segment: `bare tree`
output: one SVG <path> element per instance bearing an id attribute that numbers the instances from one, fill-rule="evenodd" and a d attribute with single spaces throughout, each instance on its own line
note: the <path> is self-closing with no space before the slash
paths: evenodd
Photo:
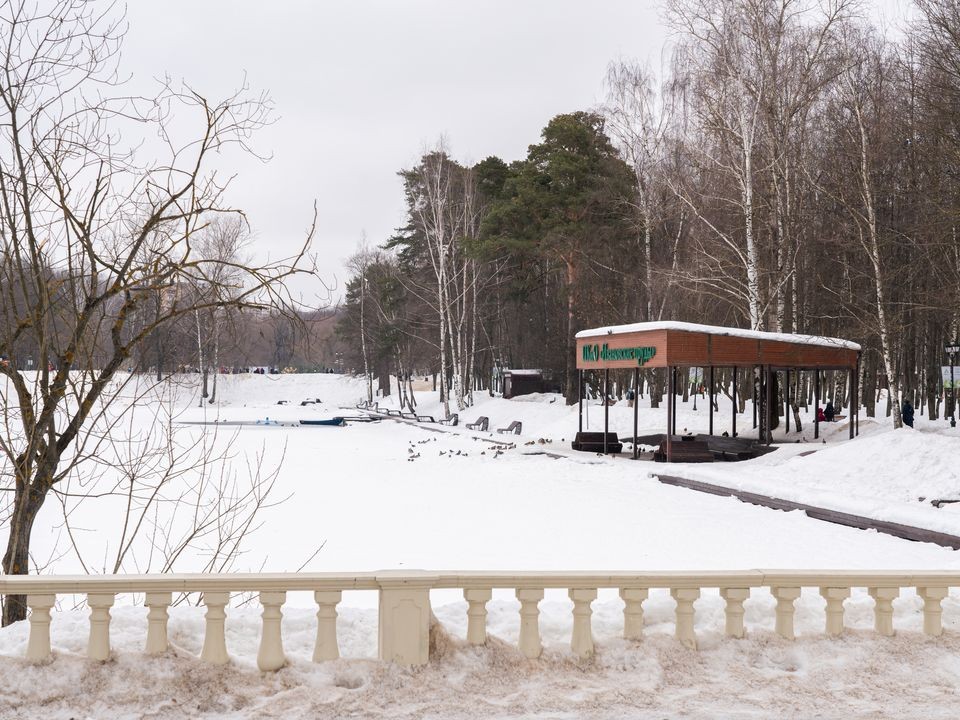
<path id="1" fill-rule="evenodd" d="M 31 534 L 37 514 L 51 490 L 84 460 L 92 429 L 118 398 L 131 357 L 155 331 L 179 320 L 217 308 L 291 307 L 295 304 L 284 283 L 293 276 L 314 271 L 306 256 L 312 227 L 303 245 L 288 258 L 258 265 L 204 258 L 195 247 L 196 236 L 216 214 L 236 212 L 225 202 L 226 183 L 208 167 L 211 155 L 234 148 L 247 152 L 251 135 L 271 119 L 269 99 L 242 90 L 221 101 L 212 101 L 188 86 L 163 83 L 154 98 L 114 98 L 123 28 L 113 8 L 81 0 L 59 0 L 44 10 L 25 0 L 8 0 L 0 5 L 4 41 L 0 54 L 0 285 L 5 296 L 0 308 L 0 354 L 10 358 L 0 369 L 2 401 L 15 409 L 0 441 L 0 452 L 11 477 L 13 494 L 3 572 L 22 575 L 29 571 Z M 144 164 L 132 148 L 123 152 L 120 131 L 124 137 L 151 133 L 161 140 L 163 160 Z M 8 595 L 3 610 L 3 624 L 25 618 L 24 598 Z M 196 130 L 192 137 L 181 138 L 182 120 L 193 116 Z M 228 288 L 218 278 L 225 264 L 236 273 Z M 213 293 L 197 294 L 197 287 L 213 288 Z M 139 312 L 159 296 L 150 312 Z M 36 362 L 28 371 L 27 355 Z"/>
<path id="2" fill-rule="evenodd" d="M 606 128 L 617 142 L 620 151 L 633 169 L 636 177 L 636 208 L 642 227 L 642 249 L 644 265 L 645 320 L 654 320 L 657 316 L 654 310 L 653 228 L 657 220 L 654 206 L 654 185 L 658 180 L 668 126 L 671 116 L 668 94 L 659 91 L 652 74 L 648 69 L 634 62 L 618 61 L 608 67 L 606 81 L 608 98 L 603 110 L 608 121 Z"/>
<path id="3" fill-rule="evenodd" d="M 213 293 L 218 294 L 222 304 L 210 308 L 207 312 L 207 338 L 198 338 L 198 350 L 201 355 L 204 342 L 212 346 L 209 353 L 210 361 L 202 371 L 212 368 L 213 378 L 212 387 L 207 397 L 207 376 L 204 371 L 202 398 L 206 397 L 209 403 L 216 402 L 217 380 L 220 371 L 221 341 L 224 328 L 232 323 L 235 309 L 230 302 L 236 294 L 243 291 L 243 272 L 239 269 L 250 265 L 251 260 L 247 252 L 251 241 L 249 226 L 241 216 L 224 216 L 214 218 L 199 236 L 198 251 L 200 256 L 211 262 L 210 278 L 201 280 L 203 284 L 195 289 L 199 295 Z"/>
<path id="4" fill-rule="evenodd" d="M 368 289 L 368 272 L 370 265 L 378 261 L 376 253 L 372 253 L 362 246 L 348 261 L 348 268 L 359 281 L 359 330 L 362 360 L 364 369 L 364 374 L 367 391 L 367 403 L 373 403 L 373 377 L 367 343 L 367 324 L 366 320 L 367 306 L 366 298 Z"/>
<path id="5" fill-rule="evenodd" d="M 888 88 L 891 82 L 891 58 L 884 43 L 868 34 L 855 33 L 848 36 L 846 48 L 850 59 L 836 89 L 836 102 L 846 122 L 843 127 L 847 138 L 855 184 L 848 188 L 844 183 L 838 183 L 838 196 L 854 221 L 859 242 L 865 253 L 871 270 L 874 289 L 875 326 L 880 340 L 880 350 L 889 385 L 890 400 L 892 404 L 894 427 L 902 427 L 900 407 L 902 398 L 894 344 L 895 326 L 889 309 L 876 201 L 878 172 L 876 166 L 877 136 L 888 108 Z"/>

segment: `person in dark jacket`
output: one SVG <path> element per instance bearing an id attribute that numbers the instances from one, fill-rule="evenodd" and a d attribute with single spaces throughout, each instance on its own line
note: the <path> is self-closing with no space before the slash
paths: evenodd
<path id="1" fill-rule="evenodd" d="M 908 399 L 904 399 L 902 406 L 902 416 L 903 424 L 909 427 L 913 428 L 914 424 L 914 408 Z"/>
<path id="2" fill-rule="evenodd" d="M 832 403 L 833 402 L 828 401 L 824 409 L 824 415 L 827 422 L 834 422 L 836 412 Z"/>

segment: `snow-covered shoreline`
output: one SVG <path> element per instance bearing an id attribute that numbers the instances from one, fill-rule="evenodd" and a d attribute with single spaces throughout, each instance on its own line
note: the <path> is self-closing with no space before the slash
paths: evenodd
<path id="1" fill-rule="evenodd" d="M 748 638 L 741 641 L 723 637 L 723 601 L 707 589 L 695 605 L 699 651 L 686 650 L 673 636 L 674 601 L 662 590 L 653 591 L 644 607 L 647 626 L 639 644 L 622 640 L 622 602 L 608 589 L 593 605 L 597 658 L 578 662 L 570 653 L 571 604 L 563 591 L 548 591 L 540 609 L 545 656 L 529 662 L 515 648 L 520 616 L 511 590 L 496 590 L 489 606 L 491 642 L 480 650 L 464 645 L 466 610 L 459 590 L 432 591 L 434 612 L 452 638 L 423 670 L 408 671 L 376 661 L 376 593 L 347 591 L 339 608 L 340 661 L 315 665 L 310 660 L 316 633 L 316 608 L 308 594 L 291 593 L 284 608 L 283 638 L 290 666 L 273 675 L 255 670 L 260 618 L 256 602 L 228 608 L 227 643 L 233 661 L 220 669 L 197 660 L 203 637 L 203 608 L 178 607 L 171 609 L 171 654 L 153 659 L 142 654 L 147 618 L 132 596 L 118 596 L 112 628 L 114 659 L 100 666 L 85 659 L 89 612 L 62 598 L 51 629 L 55 657 L 51 665 L 31 667 L 22 657 L 27 635 L 26 622 L 0 631 L 0 717 L 399 717 L 876 717 L 949 716 L 960 683 L 960 597 L 955 590 L 944 602 L 944 637 L 922 637 L 920 600 L 907 589 L 894 604 L 897 637 L 884 639 L 873 632 L 873 603 L 860 588 L 846 604 L 846 633 L 835 640 L 823 635 L 823 599 L 810 588 L 797 603 L 797 642 L 784 641 L 773 633 L 773 598 L 761 588 L 745 603 Z M 538 570 L 726 570 L 755 567 L 790 569 L 959 569 L 960 553 L 930 544 L 915 543 L 664 485 L 648 476 L 666 466 L 570 451 L 578 415 L 559 396 L 539 395 L 507 400 L 477 394 L 477 405 L 460 413 L 461 426 L 438 433 L 416 424 L 390 421 L 337 428 L 240 427 L 230 434 L 236 444 L 235 465 L 246 455 L 283 463 L 276 493 L 288 501 L 263 510 L 263 527 L 252 535 L 234 570 L 293 571 L 309 559 L 303 570 L 350 572 L 387 569 Z M 955 463 L 960 433 L 918 417 L 917 431 L 887 429 L 883 420 L 862 420 L 862 437 L 848 442 L 844 423 L 821 425 L 825 442 L 812 442 L 809 425 L 769 455 L 746 462 L 669 468 L 671 472 L 809 501 L 832 499 L 860 513 L 878 509 L 928 516 L 947 527 L 960 519 L 952 507 L 936 510 L 917 498 L 960 491 Z M 351 408 L 363 397 L 363 381 L 333 375 L 224 376 L 219 403 L 197 408 L 186 377 L 173 394 L 176 418 L 195 421 L 322 418 Z M 106 504 L 90 502 L 76 511 L 76 526 L 95 529 L 77 538 L 91 557 L 104 557 L 116 541 L 104 519 Z M 37 553 L 47 558 L 58 546 L 56 506 L 48 504 L 38 520 Z M 706 402 L 680 404 L 678 427 L 694 433 L 706 427 Z M 472 433 L 462 426 L 484 414 L 493 429 L 522 420 L 523 436 Z M 640 433 L 663 432 L 665 409 L 651 410 L 641 398 Z M 632 435 L 633 409 L 621 402 L 610 409 L 611 428 Z M 185 442 L 214 437 L 209 427 L 187 426 L 177 431 Z M 438 414 L 436 393 L 417 392 L 422 414 Z M 80 570 L 67 554 L 46 570 L 60 574 Z M 729 422 L 730 402 L 720 397 L 717 432 Z M 589 405 L 591 427 L 602 421 L 603 407 Z M 154 416 L 147 405 L 136 420 L 146 429 Z M 316 396 L 321 405 L 298 405 Z"/>

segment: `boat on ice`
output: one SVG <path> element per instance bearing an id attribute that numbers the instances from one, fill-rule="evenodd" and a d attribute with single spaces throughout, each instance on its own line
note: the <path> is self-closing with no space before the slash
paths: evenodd
<path id="1" fill-rule="evenodd" d="M 344 417 L 334 417 L 327 419 L 322 419 L 300 420 L 299 423 L 304 426 L 342 426 L 346 424 Z"/>

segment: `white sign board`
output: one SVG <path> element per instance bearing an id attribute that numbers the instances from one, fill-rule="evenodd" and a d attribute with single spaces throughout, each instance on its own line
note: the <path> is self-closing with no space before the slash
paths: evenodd
<path id="1" fill-rule="evenodd" d="M 954 381 L 951 386 L 951 366 L 943 366 L 941 368 L 943 387 L 948 390 L 952 389 L 956 389 L 960 390 L 960 366 L 956 366 L 954 369 Z"/>

